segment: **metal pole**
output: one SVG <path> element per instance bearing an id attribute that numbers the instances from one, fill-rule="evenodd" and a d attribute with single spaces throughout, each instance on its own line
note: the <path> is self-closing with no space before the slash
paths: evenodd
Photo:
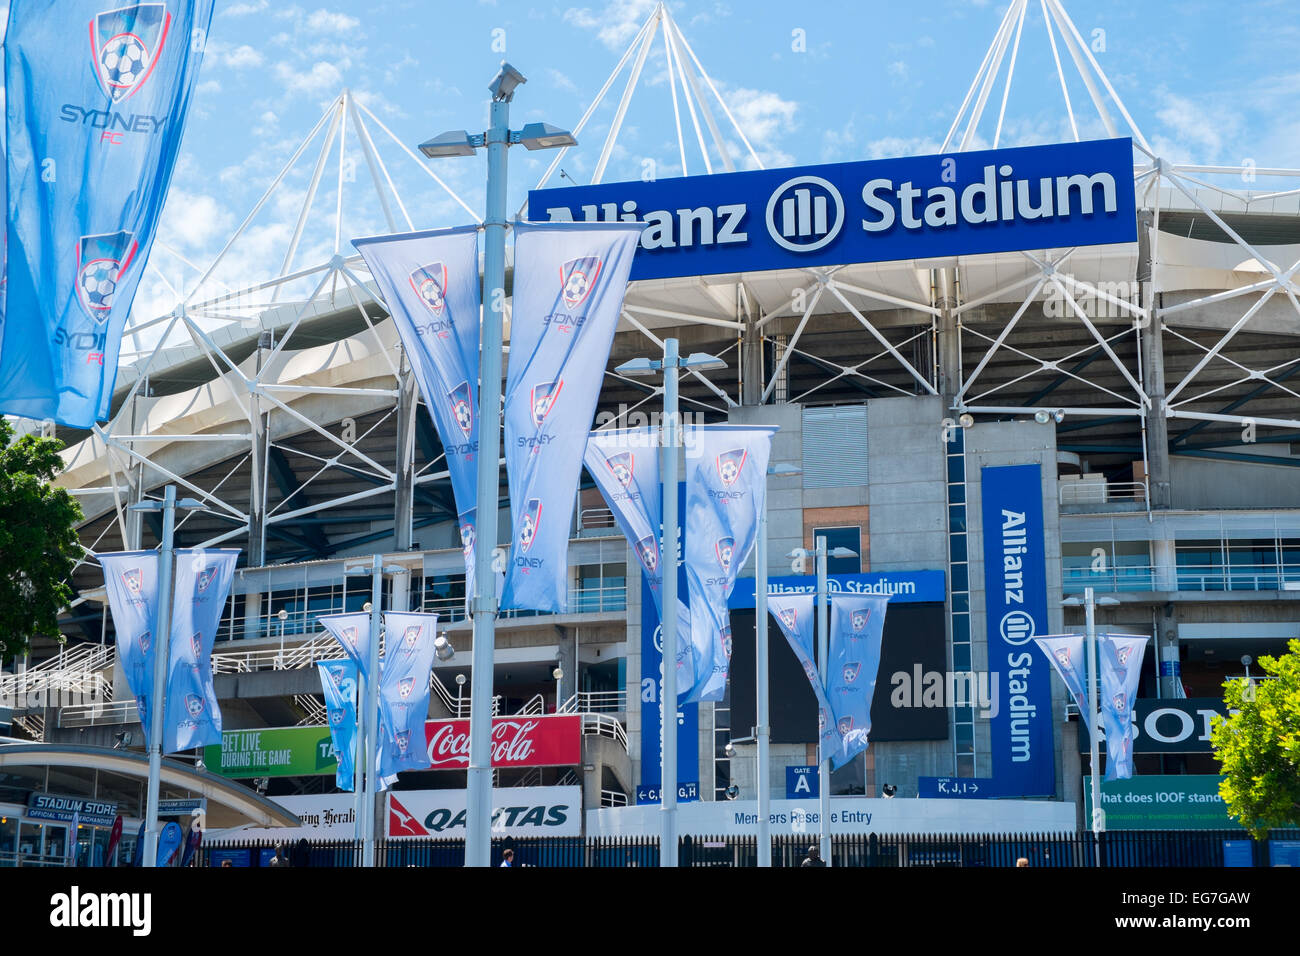
<path id="1" fill-rule="evenodd" d="M 664 377 L 664 402 L 661 455 L 661 476 L 663 490 L 661 560 L 665 569 L 662 588 L 662 620 L 661 759 L 661 798 L 662 826 L 660 860 L 662 867 L 676 867 L 678 863 L 677 811 L 678 795 L 677 673 L 678 639 L 677 627 L 678 579 L 678 443 L 677 423 L 678 407 L 677 369 L 679 358 L 677 338 L 667 338 L 664 343 L 663 373 Z"/>
<path id="2" fill-rule="evenodd" d="M 476 591 L 473 606 L 473 632 L 470 719 L 470 757 L 467 780 L 466 866 L 490 866 L 492 791 L 490 746 L 492 711 L 495 626 L 497 598 L 492 556 L 498 540 L 498 504 L 500 481 L 500 445 L 506 221 L 506 190 L 509 100 L 494 97 L 490 110 L 491 125 L 487 132 L 488 168 L 485 232 L 484 304 L 480 354 L 479 455 L 477 468 L 475 573 Z"/>
<path id="3" fill-rule="evenodd" d="M 1085 587 L 1086 630 L 1089 662 L 1089 700 L 1091 728 L 1090 741 L 1091 792 L 1092 802 L 1092 829 L 1094 837 L 1094 866 L 1101 867 L 1099 837 L 1104 813 L 1100 803 L 1099 753 L 1099 729 L 1098 666 L 1095 625 L 1095 599 L 1093 587 Z"/>
<path id="4" fill-rule="evenodd" d="M 382 555 L 374 554 L 372 561 L 372 587 L 369 654 L 368 668 L 370 677 L 366 685 L 366 714 L 367 734 L 369 745 L 364 753 L 365 775 L 365 791 L 363 797 L 364 832 L 363 837 L 363 866 L 372 868 L 375 864 L 375 837 L 376 761 L 379 739 L 378 691 L 379 681 L 379 653 L 382 595 L 382 576 L 383 570 Z"/>
<path id="5" fill-rule="evenodd" d="M 827 545 L 825 537 L 817 536 L 815 543 L 817 586 L 817 611 L 819 674 L 823 688 L 827 686 L 829 647 L 828 595 L 827 582 Z M 819 735 L 820 853 L 828 868 L 832 866 L 831 839 L 829 824 L 831 806 L 830 795 L 830 758 L 823 746 Z"/>
<path id="6" fill-rule="evenodd" d="M 153 680 L 150 700 L 149 761 L 146 806 L 146 825 L 142 863 L 144 867 L 155 867 L 157 863 L 159 794 L 165 706 L 166 678 L 168 672 L 169 644 L 173 601 L 174 537 L 176 489 L 173 484 L 164 489 L 162 538 L 160 544 L 158 598 L 154 639 L 155 650 Z"/>
<path id="7" fill-rule="evenodd" d="M 766 504 L 760 516 L 756 552 L 756 724 L 757 756 L 756 779 L 758 810 L 758 867 L 771 867 L 769 752 L 770 737 L 769 718 L 769 663 L 767 598 L 768 580 L 768 534 Z"/>

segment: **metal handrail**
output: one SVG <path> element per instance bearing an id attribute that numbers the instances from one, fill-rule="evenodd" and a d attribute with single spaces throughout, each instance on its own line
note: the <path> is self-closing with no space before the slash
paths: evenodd
<path id="1" fill-rule="evenodd" d="M 1113 565 L 1102 571 L 1094 571 L 1090 567 L 1062 568 L 1063 590 L 1067 593 L 1078 593 L 1088 586 L 1109 591 L 1158 591 L 1173 590 L 1202 592 L 1225 591 L 1268 591 L 1289 590 L 1300 585 L 1300 566 L 1272 564 L 1169 565 L 1164 567 L 1148 564 L 1136 565 Z"/>
<path id="2" fill-rule="evenodd" d="M 305 712 L 304 718 L 298 721 L 298 726 L 312 726 L 322 724 L 327 721 L 328 712 L 326 706 L 311 695 L 295 694 L 293 698 L 296 705 Z"/>
<path id="3" fill-rule="evenodd" d="M 130 700 L 88 705 L 75 705 L 60 709 L 58 716 L 58 727 L 63 728 L 84 727 L 97 725 L 130 723 L 139 721 L 138 709 L 135 700 Z"/>
<path id="4" fill-rule="evenodd" d="M 515 713 L 520 716 L 540 715 L 545 713 L 545 700 L 541 694 L 535 694 Z"/>
<path id="5" fill-rule="evenodd" d="M 607 790 L 602 789 L 600 793 L 600 805 L 602 808 L 609 807 L 624 807 L 628 806 L 628 800 L 627 795 L 620 791 Z"/>
<path id="6" fill-rule="evenodd" d="M 593 713 L 582 715 L 582 733 L 586 736 L 604 736 L 613 739 L 627 749 L 628 743 L 626 732 L 621 722 L 606 714 Z"/>
<path id="7" fill-rule="evenodd" d="M 626 690 L 611 691 L 578 692 L 563 702 L 556 712 L 563 714 L 590 713 L 623 713 L 626 709 Z"/>
<path id="8" fill-rule="evenodd" d="M 1062 505 L 1079 504 L 1102 504 L 1112 501 L 1146 501 L 1147 487 L 1145 482 L 1077 481 L 1058 481 L 1058 503 Z"/>

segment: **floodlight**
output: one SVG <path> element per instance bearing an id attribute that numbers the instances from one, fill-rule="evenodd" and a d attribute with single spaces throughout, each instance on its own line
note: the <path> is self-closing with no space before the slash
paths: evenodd
<path id="1" fill-rule="evenodd" d="M 530 150 L 537 150 L 576 146 L 578 142 L 571 132 L 544 122 L 532 122 L 524 125 L 517 135 L 520 143 Z"/>
<path id="2" fill-rule="evenodd" d="M 470 156 L 474 154 L 475 148 L 473 141 L 466 130 L 456 130 L 442 133 L 421 144 L 418 149 L 428 158 L 435 158 L 459 156 Z"/>

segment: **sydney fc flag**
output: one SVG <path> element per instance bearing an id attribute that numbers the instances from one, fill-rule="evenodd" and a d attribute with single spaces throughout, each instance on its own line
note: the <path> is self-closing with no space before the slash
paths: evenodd
<path id="1" fill-rule="evenodd" d="M 0 411 L 85 429 L 108 416 L 123 332 L 149 253 L 174 167 L 211 20 L 213 0 L 112 3 L 107 0 L 10 0 L 5 50 L 7 218 L 6 307 L 0 331 Z"/>
<path id="2" fill-rule="evenodd" d="M 1090 713 L 1087 690 L 1087 670 L 1085 637 L 1078 635 L 1055 635 L 1033 639 L 1055 667 L 1081 716 Z M 1085 717 L 1085 726 L 1090 722 Z"/>
<path id="3" fill-rule="evenodd" d="M 172 753 L 221 741 L 222 722 L 213 685 L 210 659 L 217 627 L 228 597 L 238 550 L 178 550 L 175 554 L 175 597 L 171 616 L 163 724 L 163 752 Z M 99 554 L 105 577 L 106 592 L 115 627 L 118 656 L 131 693 L 135 697 L 142 727 L 149 728 L 152 712 L 153 667 L 159 642 L 156 633 L 159 596 L 158 553 L 151 551 Z"/>
<path id="4" fill-rule="evenodd" d="M 1129 779 L 1133 773 L 1133 742 L 1137 732 L 1133 722 L 1133 708 L 1141 676 L 1141 669 L 1148 637 L 1144 636 L 1135 637 L 1124 635 L 1099 635 L 1097 639 L 1100 677 L 1100 710 L 1105 733 L 1107 758 L 1105 780 Z"/>
<path id="5" fill-rule="evenodd" d="M 353 240 L 353 244 L 365 260 L 394 321 L 423 398 L 442 443 L 458 514 L 467 575 L 466 595 L 475 594 L 474 570 L 476 489 L 476 459 L 479 444 L 477 391 L 480 329 L 480 292 L 476 228 L 469 227 Z"/>
<path id="6" fill-rule="evenodd" d="M 214 687 L 210 660 L 218 625 L 227 601 L 239 551 L 224 550 L 178 550 L 175 555 L 175 603 L 172 614 L 163 748 L 166 754 L 222 742 L 222 720 Z"/>
<path id="7" fill-rule="evenodd" d="M 774 427 L 711 425 L 686 430 L 686 522 L 685 555 L 692 623 L 687 661 L 691 674 L 683 702 L 722 700 L 729 668 L 731 643 L 727 599 L 757 539 L 759 519 L 765 507 L 766 476 Z"/>
<path id="8" fill-rule="evenodd" d="M 871 724 L 871 709 L 879 668 L 883 631 L 889 595 L 844 593 L 832 594 L 830 610 L 830 629 L 826 695 L 831 707 L 839 740 L 838 747 L 829 753 L 833 769 L 838 769 L 867 747 Z"/>
<path id="9" fill-rule="evenodd" d="M 662 600 L 663 562 L 660 555 L 660 538 L 662 518 L 662 486 L 660 474 L 659 433 L 655 428 L 597 431 L 590 432 L 583 462 L 640 563 L 657 609 L 662 619 Z"/>
<path id="10" fill-rule="evenodd" d="M 820 752 L 828 756 L 837 753 L 840 745 L 832 710 L 820 677 L 814 657 L 814 642 L 815 632 L 814 605 L 815 595 L 810 592 L 777 594 L 767 596 L 767 610 L 775 620 L 809 681 L 818 705 L 818 736 Z"/>
<path id="11" fill-rule="evenodd" d="M 356 664 L 350 658 L 318 663 L 334 756 L 337 760 L 336 785 L 340 790 L 353 791 L 355 784 L 355 762 L 357 743 L 357 710 L 358 672 Z"/>
<path id="12" fill-rule="evenodd" d="M 381 722 L 379 756 L 379 774 L 386 778 L 394 777 L 399 771 L 427 769 L 431 766 L 425 728 L 429 710 L 430 678 L 433 665 L 437 614 L 385 612 L 385 652 L 379 691 Z"/>
<path id="13" fill-rule="evenodd" d="M 369 653 L 371 634 L 370 614 L 362 612 L 318 616 L 317 620 L 336 640 L 350 659 L 355 663 L 363 679 L 369 676 Z"/>
<path id="14" fill-rule="evenodd" d="M 609 352 L 622 307 L 627 279 L 643 223 L 520 223 L 515 226 L 515 264 L 509 364 L 504 412 L 505 448 L 512 515 L 512 543 L 501 606 L 560 613 L 567 610 L 567 550 L 577 484 Z"/>

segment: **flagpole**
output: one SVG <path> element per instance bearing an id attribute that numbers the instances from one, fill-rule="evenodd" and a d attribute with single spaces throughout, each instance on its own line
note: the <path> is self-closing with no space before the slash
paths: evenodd
<path id="1" fill-rule="evenodd" d="M 368 665 L 369 677 L 366 683 L 366 722 L 368 730 L 368 745 L 364 753 L 365 775 L 365 789 L 363 799 L 364 831 L 363 836 L 363 867 L 375 867 L 375 839 L 376 759 L 379 741 L 378 691 L 379 679 L 379 653 L 383 570 L 382 555 L 376 553 L 371 560 L 372 590 L 370 618 L 370 638 L 368 652 Z"/>
<path id="2" fill-rule="evenodd" d="M 1098 667 L 1095 620 L 1095 596 L 1093 586 L 1085 587 L 1086 630 L 1089 662 L 1090 757 L 1092 809 L 1092 829 L 1094 837 L 1094 866 L 1101 867 L 1100 840 L 1101 824 L 1103 813 L 1100 803 L 1099 754 L 1099 728 Z"/>
<path id="3" fill-rule="evenodd" d="M 661 557 L 665 570 L 663 577 L 661 626 L 662 644 L 661 733 L 661 805 L 662 823 L 660 863 L 663 868 L 678 866 L 677 809 L 678 799 L 677 668 L 678 646 L 678 541 L 679 533 L 678 494 L 678 393 L 677 370 L 679 362 L 678 339 L 668 337 L 664 342 L 663 372 L 664 378 L 664 402 L 661 450 L 661 482 L 663 491 Z"/>
<path id="4" fill-rule="evenodd" d="M 819 673 L 823 689 L 828 687 L 829 630 L 827 570 L 827 542 L 824 536 L 818 536 L 815 541 L 817 584 L 817 612 Z M 819 752 L 820 852 L 827 867 L 833 866 L 831 840 L 829 825 L 830 811 L 830 755 L 826 752 L 823 741 L 825 737 L 819 734 L 818 744 Z M 834 719 L 833 713 L 828 715 L 829 721 Z"/>
<path id="5" fill-rule="evenodd" d="M 770 731 L 769 722 L 769 642 L 767 596 L 768 586 L 768 532 L 766 498 L 765 492 L 764 507 L 760 513 L 756 553 L 755 607 L 756 611 L 756 725 L 757 756 L 756 779 L 758 810 L 758 845 L 757 866 L 771 867 L 770 804 L 771 800 L 769 774 Z M 765 486 L 768 478 L 764 475 Z"/>
<path id="6" fill-rule="evenodd" d="M 158 595 L 154 644 L 155 651 L 152 689 L 150 700 L 149 756 L 144 843 L 142 866 L 151 868 L 156 866 L 159 835 L 158 815 L 162 746 L 163 741 L 166 675 L 168 670 L 169 646 L 173 599 L 175 510 L 176 504 L 176 487 L 169 484 L 164 490 L 162 539 L 160 543 Z"/>

